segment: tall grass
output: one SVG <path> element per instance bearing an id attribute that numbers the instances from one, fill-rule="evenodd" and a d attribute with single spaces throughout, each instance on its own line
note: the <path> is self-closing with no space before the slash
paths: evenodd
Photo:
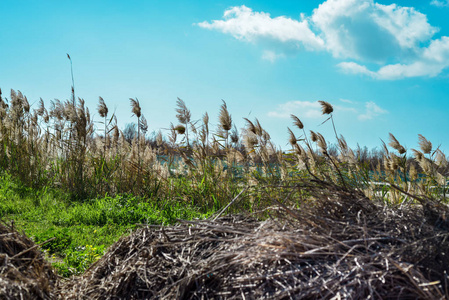
<path id="1" fill-rule="evenodd" d="M 150 139 L 146 134 L 149 128 L 138 99 L 130 98 L 130 115 L 136 117 L 136 132 L 131 139 L 118 128 L 116 116 L 110 114 L 105 100 L 100 97 L 97 109 L 101 120 L 94 121 L 83 99 L 75 99 L 75 93 L 72 87 L 72 99 L 67 101 L 53 100 L 48 110 L 41 99 L 36 109 L 32 109 L 27 99 L 22 93 L 12 90 L 9 99 L 0 97 L 0 167 L 29 187 L 38 188 L 47 186 L 60 187 L 68 191 L 73 199 L 81 200 L 109 195 L 133 194 L 137 196 L 145 196 L 154 201 L 172 201 L 197 205 L 206 209 L 222 207 L 246 187 L 251 187 L 240 196 L 239 208 L 253 210 L 269 204 L 269 197 L 260 197 L 269 188 L 271 193 L 278 193 L 273 187 L 284 187 L 294 185 L 299 178 L 310 178 L 339 185 L 344 189 L 358 188 L 371 198 L 380 198 L 392 204 L 400 204 L 417 201 L 415 197 L 445 200 L 448 165 L 445 154 L 422 135 L 418 136 L 419 149 L 406 150 L 392 133 L 389 137 L 389 144 L 383 143 L 381 151 L 370 157 L 367 151 L 360 148 L 352 150 L 342 135 L 338 135 L 333 118 L 332 104 L 321 101 L 324 123 L 330 120 L 335 136 L 330 143 L 320 132 L 308 131 L 298 116 L 291 115 L 295 130 L 288 127 L 290 150 L 284 152 L 271 142 L 271 138 L 258 119 L 253 120 L 245 119 L 246 127 L 238 131 L 234 124 L 226 102 L 219 107 L 218 127 L 215 131 L 211 129 L 209 116 L 206 112 L 200 121 L 192 122 L 192 115 L 185 102 L 178 97 L 176 104 L 176 118 L 179 125 L 171 125 L 165 135 L 160 131 Z"/>

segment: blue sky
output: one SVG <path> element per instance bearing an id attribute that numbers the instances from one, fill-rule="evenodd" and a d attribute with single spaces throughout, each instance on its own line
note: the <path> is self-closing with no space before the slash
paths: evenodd
<path id="1" fill-rule="evenodd" d="M 335 141 L 330 124 L 319 125 L 326 119 L 320 113 L 318 99 L 334 104 L 334 118 L 338 133 L 343 134 L 352 148 L 358 144 L 371 148 L 380 146 L 380 139 L 388 140 L 389 131 L 408 149 L 418 147 L 418 134 L 422 134 L 436 146 L 441 144 L 443 149 L 449 149 L 449 0 L 386 1 L 354 0 L 302 1 L 76 1 L 41 1 L 1 0 L 0 5 L 0 87 L 7 98 L 11 89 L 19 90 L 34 104 L 41 96 L 48 106 L 51 99 L 69 100 L 71 82 L 69 62 L 66 53 L 72 56 L 77 97 L 82 97 L 99 122 L 95 109 L 101 95 L 111 111 L 115 110 L 120 126 L 132 121 L 129 97 L 138 97 L 151 131 L 169 127 L 170 122 L 176 123 L 175 108 L 177 97 L 183 99 L 191 110 L 193 119 L 199 119 L 207 111 L 215 125 L 222 99 L 226 101 L 237 128 L 244 127 L 243 117 L 258 118 L 275 143 L 287 149 L 287 126 L 292 127 L 289 115 L 294 113 L 303 121 L 306 129 L 322 132 L 331 142 Z"/>

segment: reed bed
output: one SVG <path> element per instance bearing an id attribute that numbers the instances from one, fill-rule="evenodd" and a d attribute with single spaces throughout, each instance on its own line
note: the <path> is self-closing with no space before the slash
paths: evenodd
<path id="1" fill-rule="evenodd" d="M 225 101 L 221 104 L 215 131 L 206 112 L 201 120 L 194 120 L 185 102 L 178 98 L 175 111 L 178 125 L 172 124 L 164 133 L 159 131 L 151 138 L 147 136 L 149 125 L 143 113 L 138 99 L 130 99 L 130 115 L 136 117 L 136 122 L 123 131 L 118 128 L 116 116 L 110 113 L 105 100 L 100 97 L 97 109 L 100 121 L 94 120 L 83 99 L 76 99 L 72 88 L 72 99 L 67 101 L 53 100 L 48 110 L 41 98 L 36 109 L 32 109 L 27 99 L 22 93 L 11 90 L 10 99 L 0 97 L 0 140 L 3 146 L 0 150 L 0 167 L 24 184 L 33 188 L 55 187 L 67 190 L 75 201 L 107 195 L 132 194 L 149 198 L 153 201 L 186 201 L 210 210 L 222 207 L 239 192 L 242 186 L 285 185 L 302 178 L 315 178 L 347 188 L 351 187 L 362 191 L 370 198 L 380 197 L 392 203 L 417 202 L 409 194 L 446 200 L 447 180 L 449 167 L 445 154 L 422 135 L 418 135 L 420 147 L 407 151 L 391 132 L 388 145 L 383 142 L 381 151 L 369 153 L 360 148 L 353 150 L 347 144 L 343 136 L 337 133 L 333 117 L 333 107 L 329 102 L 320 101 L 325 122 L 330 121 L 335 134 L 335 142 L 331 142 L 318 132 L 307 133 L 299 117 L 292 115 L 294 129 L 288 128 L 290 149 L 282 150 L 272 143 L 270 136 L 258 120 L 245 119 L 246 126 L 238 131 Z M 255 207 L 255 202 L 261 208 L 270 203 L 246 193 L 241 202 L 242 208 Z"/>

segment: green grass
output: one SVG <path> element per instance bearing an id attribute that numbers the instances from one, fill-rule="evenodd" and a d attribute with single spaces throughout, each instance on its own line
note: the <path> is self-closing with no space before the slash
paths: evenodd
<path id="1" fill-rule="evenodd" d="M 59 273 L 64 276 L 69 276 L 82 273 L 85 269 L 100 257 L 108 247 L 122 236 L 128 233 L 140 224 L 173 224 L 178 219 L 206 218 L 214 211 L 206 213 L 200 211 L 189 204 L 180 202 L 172 203 L 157 201 L 126 195 L 87 200 L 82 202 L 70 201 L 70 196 L 61 191 L 44 189 L 38 191 L 25 187 L 7 175 L 1 175 L 0 180 L 0 215 L 4 221 L 13 221 L 17 228 L 38 243 L 42 243 L 52 238 L 53 240 L 42 245 L 42 248 Z"/>

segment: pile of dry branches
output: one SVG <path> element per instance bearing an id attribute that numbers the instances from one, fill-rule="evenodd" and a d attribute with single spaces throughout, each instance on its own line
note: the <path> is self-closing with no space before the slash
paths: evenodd
<path id="1" fill-rule="evenodd" d="M 315 200 L 306 203 L 301 207 L 293 209 L 287 203 L 278 201 L 276 216 L 262 222 L 243 216 L 230 216 L 212 220 L 188 222 L 184 221 L 174 227 L 143 227 L 114 244 L 105 256 L 80 277 L 61 286 L 60 297 L 72 299 L 141 299 L 146 298 L 169 299 L 259 299 L 264 298 L 291 299 L 441 299 L 448 296 L 448 284 L 446 274 L 449 267 L 449 246 L 445 206 L 435 203 L 427 205 L 411 205 L 403 208 L 379 205 L 356 192 L 352 192 L 321 182 L 307 182 L 293 187 L 297 189 L 306 189 Z"/>
<path id="2" fill-rule="evenodd" d="M 53 293 L 57 280 L 57 276 L 53 271 L 50 264 L 45 260 L 42 253 L 36 244 L 24 235 L 16 231 L 13 226 L 0 223 L 0 299 L 55 299 L 55 294 Z"/>

